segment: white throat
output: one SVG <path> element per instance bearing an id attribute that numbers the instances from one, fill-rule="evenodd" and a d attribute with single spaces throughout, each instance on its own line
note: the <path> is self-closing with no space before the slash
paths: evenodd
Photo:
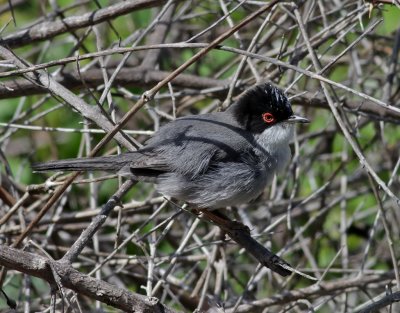
<path id="1" fill-rule="evenodd" d="M 255 137 L 260 151 L 259 153 L 265 154 L 267 157 L 266 162 L 266 166 L 272 169 L 276 169 L 277 172 L 282 170 L 286 166 L 289 161 L 291 154 L 289 144 L 293 139 L 294 135 L 294 125 L 291 123 L 286 123 L 282 122 L 284 123 L 279 123 L 265 130 L 260 134 Z"/>
<path id="2" fill-rule="evenodd" d="M 279 123 L 267 129 L 256 137 L 257 143 L 264 148 L 270 152 L 274 152 L 270 149 L 275 149 L 279 146 L 284 145 L 288 145 L 293 140 L 294 134 L 294 124 L 290 123 L 286 123 L 282 122 L 284 123 Z"/>

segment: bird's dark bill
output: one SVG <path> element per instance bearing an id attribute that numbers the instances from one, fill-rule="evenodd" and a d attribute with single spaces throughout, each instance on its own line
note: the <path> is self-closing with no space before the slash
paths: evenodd
<path id="1" fill-rule="evenodd" d="M 302 117 L 294 115 L 290 116 L 287 120 L 287 122 L 294 123 L 309 123 L 310 121 L 309 119 Z"/>

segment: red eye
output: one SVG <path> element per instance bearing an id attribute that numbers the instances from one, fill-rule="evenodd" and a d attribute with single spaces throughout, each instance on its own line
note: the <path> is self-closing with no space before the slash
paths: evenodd
<path id="1" fill-rule="evenodd" d="M 273 115 L 274 114 L 268 113 L 264 113 L 263 112 L 262 117 L 265 123 L 269 124 L 275 121 L 275 119 Z"/>

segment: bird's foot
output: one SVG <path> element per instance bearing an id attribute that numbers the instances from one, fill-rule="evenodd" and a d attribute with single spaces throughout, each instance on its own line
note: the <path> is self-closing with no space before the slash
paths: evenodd
<path id="1" fill-rule="evenodd" d="M 201 210 L 200 210 L 196 208 L 193 208 L 192 207 L 191 212 L 197 216 L 200 216 L 202 214 Z"/>

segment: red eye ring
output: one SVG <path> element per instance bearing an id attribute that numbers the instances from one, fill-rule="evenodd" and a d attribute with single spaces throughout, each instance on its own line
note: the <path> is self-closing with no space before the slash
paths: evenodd
<path id="1" fill-rule="evenodd" d="M 274 114 L 272 114 L 268 112 L 267 113 L 263 113 L 262 116 L 264 122 L 268 124 L 269 124 L 275 121 L 275 119 L 273 115 Z"/>

